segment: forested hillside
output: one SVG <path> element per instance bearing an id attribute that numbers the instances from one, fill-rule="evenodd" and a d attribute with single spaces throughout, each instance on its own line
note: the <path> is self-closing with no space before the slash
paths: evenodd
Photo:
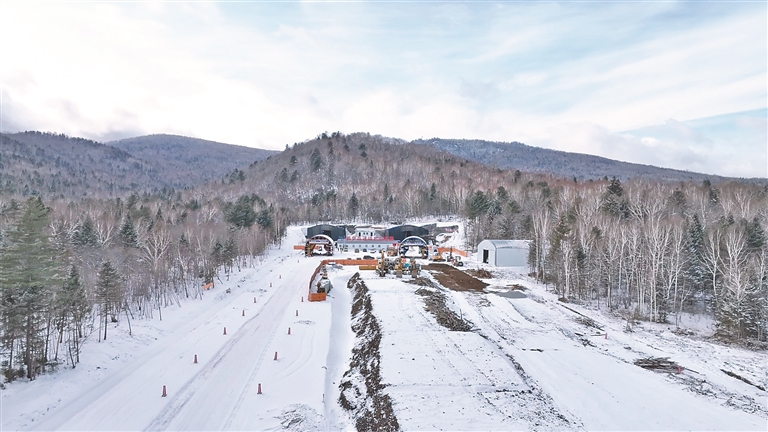
<path id="1" fill-rule="evenodd" d="M 466 221 L 468 250 L 485 238 L 511 238 L 532 240 L 530 261 L 534 275 L 554 289 L 564 301 L 598 304 L 626 317 L 629 324 L 639 319 L 674 323 L 680 311 L 707 314 L 717 321 L 718 336 L 728 340 L 765 341 L 768 322 L 768 187 L 733 181 L 664 182 L 644 179 L 583 181 L 488 167 L 431 148 L 370 135 L 333 133 L 291 146 L 284 151 L 190 190 L 103 199 L 4 199 L 0 216 L 0 307 L 4 369 L 8 379 L 23 375 L 30 377 L 58 363 L 76 364 L 79 343 L 89 334 L 96 339 L 108 337 L 107 325 L 110 321 L 154 316 L 182 297 L 200 296 L 202 284 L 225 277 L 232 266 L 253 265 L 269 243 L 279 241 L 287 223 L 322 221 L 385 222 L 417 217 L 461 217 Z"/>
<path id="2" fill-rule="evenodd" d="M 10 134 L 0 134 L 0 196 L 19 196 L 40 195 L 50 199 L 57 198 L 98 198 L 125 195 L 133 191 L 155 190 L 164 186 L 159 172 L 150 164 L 124 151 L 94 141 L 57 134 L 34 132 L 25 132 Z"/>
<path id="3" fill-rule="evenodd" d="M 0 134 L 0 197 L 23 197 L 37 195 L 52 199 L 61 199 L 126 197 L 132 193 L 170 193 L 174 190 L 187 188 L 207 182 L 219 180 L 226 174 L 277 152 L 171 135 L 151 135 L 103 144 L 90 140 L 57 134 L 37 132 Z"/>
<path id="4" fill-rule="evenodd" d="M 642 179 L 668 181 L 693 181 L 700 182 L 707 179 L 713 182 L 718 182 L 726 179 L 722 177 L 660 167 L 618 161 L 598 156 L 560 151 L 530 146 L 517 142 L 495 142 L 480 140 L 450 139 L 433 138 L 426 140 L 416 140 L 412 143 L 427 145 L 469 160 L 505 169 L 516 169 L 527 172 L 546 173 L 565 178 L 575 178 L 580 181 L 592 179 L 610 178 L 615 177 L 623 181 L 633 179 Z M 765 184 L 767 179 L 754 179 L 755 182 Z"/>
<path id="5" fill-rule="evenodd" d="M 279 152 L 228 144 L 182 136 L 162 134 L 155 134 L 108 142 L 106 144 L 125 151 L 151 164 L 157 169 L 163 171 L 164 179 L 169 185 L 175 188 L 191 187 L 202 183 L 221 179 L 224 175 L 238 168 L 242 168 L 258 160 L 262 160 L 269 156 Z"/>

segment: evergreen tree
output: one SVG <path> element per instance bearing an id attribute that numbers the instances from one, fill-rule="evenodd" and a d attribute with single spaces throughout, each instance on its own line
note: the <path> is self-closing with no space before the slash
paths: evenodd
<path id="1" fill-rule="evenodd" d="M 119 232 L 119 236 L 123 245 L 126 247 L 138 247 L 138 236 L 136 230 L 132 221 L 130 215 L 128 215 L 125 220 Z"/>
<path id="2" fill-rule="evenodd" d="M 73 264 L 67 277 L 57 298 L 57 306 L 60 322 L 59 332 L 68 331 L 69 335 L 68 343 L 69 353 L 73 367 L 80 361 L 79 357 L 80 349 L 80 340 L 83 336 L 83 325 L 84 321 L 91 311 L 91 306 L 87 299 L 84 287 L 80 280 L 79 273 Z"/>
<path id="3" fill-rule="evenodd" d="M 349 214 L 353 219 L 357 216 L 359 208 L 359 202 L 357 197 L 355 193 L 353 193 L 348 203 L 348 208 Z"/>
<path id="4" fill-rule="evenodd" d="M 257 224 L 261 227 L 265 229 L 271 227 L 273 222 L 272 215 L 269 209 L 263 209 L 257 214 L 256 219 Z"/>
<path id="5" fill-rule="evenodd" d="M 312 171 L 318 171 L 323 166 L 324 162 L 319 150 L 316 147 L 310 155 L 310 164 Z"/>
<path id="6" fill-rule="evenodd" d="M 237 203 L 226 206 L 224 210 L 226 222 L 236 229 L 240 229 L 247 228 L 253 225 L 257 218 L 257 214 L 253 208 L 253 205 L 250 199 L 246 194 L 237 199 Z"/>
<path id="7" fill-rule="evenodd" d="M 217 240 L 213 247 L 211 254 L 211 260 L 215 268 L 219 267 L 223 262 L 223 246 L 219 240 Z"/>
<path id="8" fill-rule="evenodd" d="M 709 280 L 706 273 L 707 272 L 704 260 L 704 230 L 697 214 L 693 214 L 688 224 L 685 249 L 686 253 L 686 263 L 683 272 L 685 283 L 695 292 L 703 292 L 705 282 Z"/>
<path id="9" fill-rule="evenodd" d="M 467 205 L 467 214 L 470 219 L 475 219 L 487 213 L 491 205 L 491 203 L 487 196 L 481 191 L 476 191 L 469 199 Z"/>
<path id="10" fill-rule="evenodd" d="M 766 240 L 765 233 L 756 215 L 751 222 L 747 222 L 745 231 L 746 237 L 747 247 L 750 252 L 759 252 L 764 245 Z"/>
<path id="11" fill-rule="evenodd" d="M 618 218 L 625 218 L 629 217 L 629 206 L 627 201 L 623 196 L 623 188 L 619 179 L 613 177 L 610 181 L 602 197 L 601 206 L 602 210 Z"/>
<path id="12" fill-rule="evenodd" d="M 72 242 L 77 246 L 98 246 L 98 238 L 94 228 L 92 219 L 88 216 L 80 223 L 79 223 L 74 232 L 72 238 Z"/>
<path id="13" fill-rule="evenodd" d="M 237 243 L 234 237 L 230 236 L 227 240 L 223 248 L 222 253 L 222 261 L 226 268 L 230 271 L 238 254 L 238 248 Z"/>
<path id="14" fill-rule="evenodd" d="M 57 260 L 57 252 L 50 243 L 46 231 L 49 224 L 49 208 L 45 207 L 39 197 L 28 199 L 24 209 L 14 228 L 7 233 L 7 244 L 0 252 L 0 285 L 4 326 L 3 331 L 4 348 L 8 349 L 12 361 L 15 342 L 20 341 L 22 351 L 18 353 L 26 367 L 26 377 L 33 380 L 47 362 L 44 332 L 47 316 L 51 310 L 54 287 L 60 283 L 60 266 Z M 10 362 L 8 368 L 13 369 Z"/>
<path id="15" fill-rule="evenodd" d="M 98 273 L 95 294 L 100 307 L 100 316 L 103 320 L 104 328 L 104 341 L 107 337 L 108 319 L 111 315 L 113 322 L 116 322 L 116 317 L 120 309 L 122 294 L 122 278 L 115 267 L 108 261 L 103 261 Z"/>

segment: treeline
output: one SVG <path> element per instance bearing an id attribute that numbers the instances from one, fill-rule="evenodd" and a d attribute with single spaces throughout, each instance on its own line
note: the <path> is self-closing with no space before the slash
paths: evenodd
<path id="1" fill-rule="evenodd" d="M 76 366 L 84 338 L 106 339 L 111 322 L 162 316 L 162 307 L 202 295 L 202 285 L 227 275 L 233 267 L 254 265 L 270 243 L 279 242 L 289 223 L 346 222 L 395 222 L 414 217 L 463 217 L 466 221 L 468 250 L 486 238 L 531 240 L 531 266 L 535 275 L 568 301 L 593 302 L 633 318 L 661 322 L 678 320 L 682 311 L 712 314 L 723 337 L 764 339 L 768 316 L 768 264 L 766 238 L 768 215 L 768 191 L 765 187 L 734 182 L 718 184 L 604 180 L 582 182 L 488 167 L 422 146 L 362 133 L 346 135 L 336 132 L 287 147 L 284 152 L 233 171 L 220 180 L 180 192 L 169 188 L 152 195 L 131 195 L 126 198 L 42 201 L 35 197 L 23 202 L 0 195 L 0 322 L 2 369 L 8 379 L 34 375 L 63 362 Z"/>
<path id="2" fill-rule="evenodd" d="M 678 323 L 682 312 L 706 313 L 715 318 L 719 336 L 765 340 L 768 311 L 766 268 L 766 227 L 768 223 L 768 190 L 765 186 L 738 182 L 669 182 L 634 180 L 623 184 L 618 180 L 581 181 L 558 179 L 551 176 L 490 168 L 430 148 L 362 133 L 346 135 L 337 132 L 287 147 L 283 153 L 253 164 L 218 188 L 216 193 L 234 196 L 243 188 L 258 190 L 261 195 L 291 208 L 291 220 L 312 223 L 319 221 L 397 222 L 412 217 L 461 215 L 467 219 L 467 248 L 472 249 L 485 238 L 531 240 L 531 265 L 537 278 L 551 285 L 562 298 L 577 301 L 591 301 L 625 314 L 629 318 Z"/>
<path id="3" fill-rule="evenodd" d="M 78 363 L 82 342 L 89 337 L 99 340 L 108 338 L 110 324 L 125 319 L 130 329 L 130 319 L 162 317 L 162 309 L 185 298 L 198 298 L 203 295 L 202 285 L 226 277 L 234 267 L 255 265 L 267 246 L 281 238 L 285 228 L 285 213 L 254 194 L 244 195 L 236 200 L 181 201 L 179 193 L 169 197 L 132 195 L 125 200 L 85 201 L 78 203 L 59 201 L 45 203 L 39 198 L 30 198 L 25 202 L 9 200 L 0 209 L 0 324 L 2 369 L 7 381 L 22 377 L 32 378 L 48 369 L 64 363 L 74 366 Z"/>
<path id="4" fill-rule="evenodd" d="M 467 203 L 466 215 L 471 219 L 469 233 L 473 244 L 484 238 L 523 238 L 531 240 L 530 264 L 537 279 L 551 285 L 563 300 L 591 301 L 626 313 L 628 320 L 644 319 L 659 322 L 679 322 L 681 311 L 713 314 L 719 336 L 732 339 L 753 338 L 765 342 L 768 323 L 768 247 L 766 235 L 768 216 L 768 187 L 729 183 L 715 187 L 710 182 L 674 184 L 634 180 L 624 185 L 615 178 L 610 181 L 580 183 L 561 181 L 552 184 L 531 181 L 511 190 L 501 187 L 492 193 L 476 192 Z"/>

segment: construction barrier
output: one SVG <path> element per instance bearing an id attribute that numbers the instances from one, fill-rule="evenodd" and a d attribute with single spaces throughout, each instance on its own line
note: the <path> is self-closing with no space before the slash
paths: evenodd
<path id="1" fill-rule="evenodd" d="M 345 259 L 337 260 L 330 259 L 321 261 L 323 266 L 329 263 L 335 263 L 341 265 L 349 266 L 366 265 L 377 265 L 379 261 L 375 259 L 361 260 L 349 259 Z"/>
<path id="2" fill-rule="evenodd" d="M 360 265 L 359 268 L 359 270 L 363 271 L 370 270 L 376 270 L 377 266 L 375 265 Z"/>
<path id="3" fill-rule="evenodd" d="M 203 290 L 208 290 L 214 287 L 214 283 L 213 282 L 203 285 Z"/>
<path id="4" fill-rule="evenodd" d="M 467 252 L 459 249 L 455 248 L 438 247 L 438 253 L 442 254 L 445 253 L 453 253 L 454 255 L 458 255 L 466 258 L 468 256 Z"/>
<path id="5" fill-rule="evenodd" d="M 305 250 L 305 246 L 303 245 L 294 245 L 293 248 L 295 250 Z"/>
<path id="6" fill-rule="evenodd" d="M 325 301 L 326 299 L 326 293 L 311 293 L 311 291 L 308 295 L 308 301 L 312 302 L 317 301 Z"/>

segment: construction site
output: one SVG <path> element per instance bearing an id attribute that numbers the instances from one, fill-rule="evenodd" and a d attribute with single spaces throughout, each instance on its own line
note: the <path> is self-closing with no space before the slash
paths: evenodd
<path id="1" fill-rule="evenodd" d="M 647 322 L 627 333 L 625 320 L 576 304 L 559 302 L 556 296 L 527 275 L 527 268 L 493 267 L 463 252 L 461 234 L 368 226 L 350 230 L 327 227 L 326 232 L 290 227 L 284 245 L 271 251 L 260 265 L 240 270 L 206 289 L 204 297 L 164 311 L 162 321 L 137 321 L 131 327 L 115 325 L 108 340 L 84 348 L 93 351 L 78 368 L 64 371 L 54 379 L 44 376 L 28 385 L 5 388 L 3 396 L 4 429 L 13 430 L 615 430 L 764 430 L 768 412 L 761 401 L 765 400 L 764 354 L 683 336 Z"/>

